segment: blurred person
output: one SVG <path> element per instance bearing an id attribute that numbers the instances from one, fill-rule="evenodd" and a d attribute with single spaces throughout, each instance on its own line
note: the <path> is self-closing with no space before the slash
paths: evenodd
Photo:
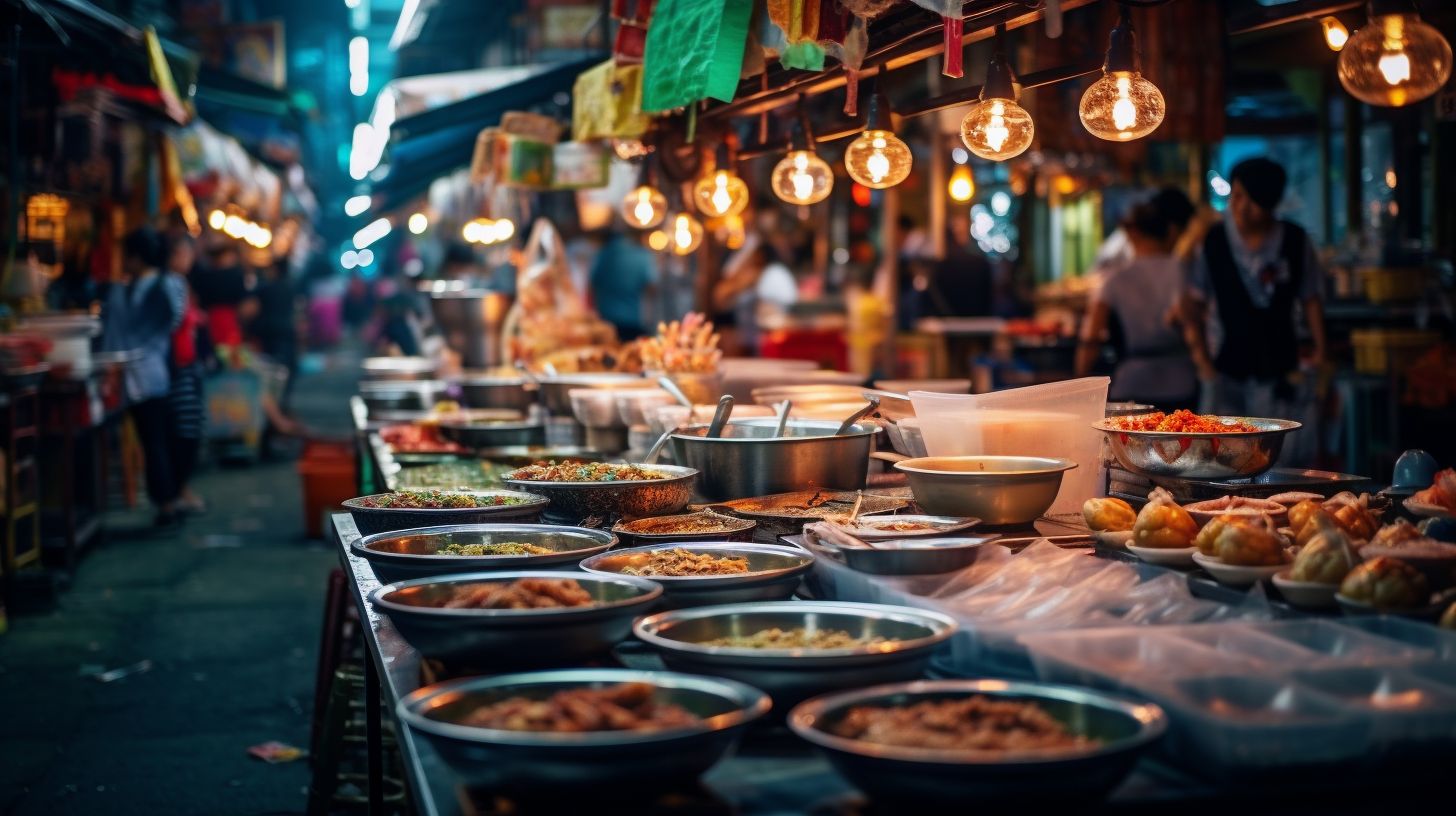
<path id="1" fill-rule="evenodd" d="M 197 253 L 193 239 L 184 232 L 174 235 L 169 243 L 164 274 L 171 283 L 170 292 L 181 315 L 171 341 L 169 406 L 170 410 L 169 444 L 173 479 L 177 494 L 176 507 L 179 512 L 203 512 L 206 508 L 204 500 L 190 489 L 189 481 L 198 463 L 206 420 L 203 392 L 204 359 L 210 354 L 210 342 L 206 336 L 205 317 L 196 304 L 188 282 L 196 264 Z"/>
<path id="2" fill-rule="evenodd" d="M 1301 379 L 1297 312 L 1302 312 L 1312 340 L 1312 367 L 1323 371 L 1327 349 L 1322 302 L 1323 272 L 1306 231 L 1294 223 L 1277 218 L 1275 212 L 1285 192 L 1287 176 L 1283 167 L 1268 158 L 1251 158 L 1236 164 L 1229 174 L 1231 188 L 1225 220 L 1209 228 L 1193 261 L 1183 301 L 1184 324 L 1193 360 L 1204 386 L 1201 410 L 1226 415 L 1288 417 L 1300 412 L 1296 399 Z"/>
<path id="3" fill-rule="evenodd" d="M 1174 186 L 1165 186 L 1149 197 L 1146 201 L 1160 217 L 1168 223 L 1174 232 L 1175 246 L 1179 237 L 1188 227 L 1197 212 L 1197 207 L 1183 190 Z M 1118 226 L 1106 237 L 1095 255 L 1093 271 L 1098 272 L 1127 263 L 1134 258 L 1134 252 L 1124 223 L 1120 222 Z"/>
<path id="4" fill-rule="evenodd" d="M 1182 268 L 1172 251 L 1182 228 L 1153 201 L 1134 205 L 1118 226 L 1129 246 L 1128 256 L 1108 263 L 1092 296 L 1081 331 L 1081 338 L 1076 357 L 1076 377 L 1090 375 L 1114 323 L 1119 327 L 1118 358 L 1109 393 L 1109 400 L 1145 403 L 1166 411 L 1196 406 L 1198 379 L 1175 312 L 1182 286 Z"/>
<path id="5" fill-rule="evenodd" d="M 140 228 L 124 237 L 122 253 L 122 278 L 110 285 L 103 300 L 101 350 L 106 351 L 128 351 L 136 356 L 126 366 L 124 379 L 129 409 L 145 458 L 145 478 L 148 495 L 157 511 L 156 525 L 171 526 L 178 522 L 177 491 L 170 446 L 172 418 L 169 396 L 171 383 L 169 368 L 172 336 L 184 318 L 180 306 L 186 296 L 177 294 L 178 282 L 158 270 L 163 265 L 165 248 L 161 235 L 149 228 Z"/>
<path id="6" fill-rule="evenodd" d="M 746 237 L 743 245 L 725 263 L 722 277 L 712 289 L 712 301 L 715 312 L 731 314 L 731 323 L 736 329 L 738 341 L 747 354 L 757 354 L 760 330 L 766 318 L 785 313 L 799 300 L 798 286 L 794 275 L 775 244 L 765 239 L 759 231 L 753 231 Z"/>
<path id="7" fill-rule="evenodd" d="M 276 261 L 262 267 L 255 295 L 257 304 L 256 313 L 248 324 L 249 336 L 260 352 L 286 369 L 287 375 L 280 399 L 280 407 L 286 410 L 298 361 L 297 295 L 284 262 Z"/>
<path id="8" fill-rule="evenodd" d="M 650 250 L 643 245 L 640 239 L 613 228 L 593 261 L 588 278 L 589 291 L 598 314 L 617 329 L 619 338 L 625 341 L 635 339 L 648 333 L 650 305 L 655 294 L 656 280 L 655 258 Z"/>
<path id="9" fill-rule="evenodd" d="M 237 349 L 243 343 L 243 324 L 254 310 L 253 291 L 256 284 L 256 276 L 244 267 L 239 249 L 229 242 L 214 249 L 209 264 L 194 270 L 190 282 L 200 308 L 204 311 L 212 341 L 220 349 Z M 236 363 L 235 357 L 227 362 Z"/>

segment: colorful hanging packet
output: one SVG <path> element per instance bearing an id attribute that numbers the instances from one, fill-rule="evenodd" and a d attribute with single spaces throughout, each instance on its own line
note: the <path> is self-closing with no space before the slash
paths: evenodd
<path id="1" fill-rule="evenodd" d="M 962 11 L 964 0 L 910 0 L 917 5 L 941 15 L 944 47 L 943 68 L 942 72 L 945 76 L 958 78 L 963 76 L 962 52 L 963 48 L 963 24 Z"/>
<path id="2" fill-rule="evenodd" d="M 613 49 L 613 59 L 618 65 L 639 64 L 643 61 L 644 47 L 648 28 L 656 0 L 612 0 L 611 17 L 619 23 Z"/>
<path id="3" fill-rule="evenodd" d="M 652 25 L 648 28 L 644 50 L 643 111 L 662 112 L 686 106 L 706 98 L 731 101 L 737 89 L 753 4 L 753 0 L 659 0 L 653 12 Z"/>

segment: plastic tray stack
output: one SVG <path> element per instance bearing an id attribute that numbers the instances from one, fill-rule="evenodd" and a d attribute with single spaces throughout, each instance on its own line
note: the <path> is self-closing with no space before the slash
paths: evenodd
<path id="1" fill-rule="evenodd" d="M 1227 780 L 1280 780 L 1330 773 L 1332 767 L 1391 767 L 1408 761 L 1427 762 L 1456 750 L 1456 634 L 1396 618 L 1370 617 L 1337 622 L 1319 620 L 1234 622 L 1172 626 L 1123 627 L 1069 632 L 1039 632 L 1020 636 L 1039 678 L 1130 693 L 1154 700 L 1167 708 L 1173 726 L 1163 749 L 1174 763 L 1209 776 Z"/>

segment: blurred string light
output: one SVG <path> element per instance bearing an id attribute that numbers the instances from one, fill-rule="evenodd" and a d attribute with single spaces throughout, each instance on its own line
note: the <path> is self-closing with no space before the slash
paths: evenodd
<path id="1" fill-rule="evenodd" d="M 960 203 L 968 202 L 974 197 L 975 187 L 973 174 L 968 165 L 958 165 L 952 175 L 947 186 L 947 192 L 951 199 Z"/>
<path id="2" fill-rule="evenodd" d="M 648 234 L 647 241 L 648 245 L 652 250 L 660 252 L 665 250 L 670 242 L 666 232 L 660 229 L 657 229 Z"/>
<path id="3" fill-rule="evenodd" d="M 1227 197 L 1231 192 L 1231 183 L 1215 171 L 1210 171 L 1208 178 L 1210 188 L 1214 194 L 1220 197 Z"/>
<path id="4" fill-rule="evenodd" d="M 1327 45 L 1333 51 L 1340 51 L 1349 40 L 1349 32 L 1345 25 L 1335 16 L 1324 16 L 1320 21 L 1323 31 L 1324 38 Z"/>
<path id="5" fill-rule="evenodd" d="M 1012 201 L 1010 194 L 1003 190 L 998 190 L 991 195 L 990 200 L 990 208 L 992 213 L 998 217 L 1004 217 L 1009 213 Z"/>
<path id="6" fill-rule="evenodd" d="M 342 268 L 346 270 L 355 268 L 358 264 L 359 253 L 352 249 L 343 251 L 340 257 L 340 263 Z"/>
<path id="7" fill-rule="evenodd" d="M 356 36 L 350 40 L 348 46 L 349 68 L 350 75 L 349 80 L 350 91 L 355 96 L 363 96 L 367 93 L 369 85 L 369 43 L 366 37 Z"/>
<path id="8" fill-rule="evenodd" d="M 377 166 L 382 154 L 383 146 L 379 139 L 377 132 L 370 123 L 359 123 L 354 128 L 349 161 L 349 174 L 355 180 L 362 180 Z"/>
<path id="9" fill-rule="evenodd" d="M 421 212 L 415 212 L 409 218 L 407 222 L 407 226 L 410 233 L 417 235 L 423 234 L 427 230 L 429 223 L 427 215 Z"/>
<path id="10" fill-rule="evenodd" d="M 951 153 L 952 159 L 955 164 L 962 165 L 968 163 L 970 154 L 964 147 L 958 146 L 952 149 Z"/>
<path id="11" fill-rule="evenodd" d="M 353 243 L 356 249 L 362 250 L 388 235 L 392 228 L 390 221 L 386 218 L 379 218 L 357 231 L 353 237 Z"/>
<path id="12" fill-rule="evenodd" d="M 369 267 L 375 259 L 375 255 L 371 249 L 365 249 L 357 252 L 357 267 Z"/>
<path id="13" fill-rule="evenodd" d="M 497 244 L 510 239 L 515 233 L 515 225 L 510 219 L 504 218 L 496 220 L 485 218 L 476 218 L 466 223 L 462 228 L 462 236 L 466 242 L 487 245 Z"/>
<path id="14" fill-rule="evenodd" d="M 670 242 L 670 248 L 673 253 L 680 256 L 688 255 L 695 251 L 702 243 L 704 236 L 704 230 L 702 224 L 690 214 L 685 212 L 680 212 L 672 217 L 668 235 Z"/>
<path id="15" fill-rule="evenodd" d="M 1411 0 L 1373 0 L 1368 4 L 1369 16 L 1368 23 L 1353 33 L 1340 51 L 1337 73 L 1342 86 L 1355 98 L 1370 105 L 1397 107 L 1413 104 L 1432 96 L 1445 84 L 1451 75 L 1453 54 L 1450 44 L 1440 32 L 1422 20 Z"/>
<path id="16" fill-rule="evenodd" d="M 370 197 L 366 195 L 357 195 L 347 199 L 344 205 L 344 210 L 347 216 L 357 216 L 365 212 L 369 207 L 371 203 Z"/>
<path id="17" fill-rule="evenodd" d="M 1140 57 L 1129 9 L 1121 5 L 1119 22 L 1111 31 L 1103 68 L 1103 76 L 1086 89 L 1079 104 L 1079 116 L 1087 131 L 1099 138 L 1111 141 L 1128 141 L 1146 136 L 1161 124 L 1166 114 L 1166 104 L 1160 90 L 1140 74 Z"/>
<path id="18" fill-rule="evenodd" d="M 227 214 L 220 209 L 214 209 L 209 214 L 208 219 L 208 223 L 211 228 L 218 231 L 222 230 L 226 220 Z"/>

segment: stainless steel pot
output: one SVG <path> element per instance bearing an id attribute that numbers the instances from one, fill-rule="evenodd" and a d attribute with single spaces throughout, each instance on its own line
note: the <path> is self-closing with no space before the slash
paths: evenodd
<path id="1" fill-rule="evenodd" d="M 541 445 L 545 444 L 545 426 L 539 422 L 486 421 L 477 422 L 465 421 L 441 421 L 438 426 L 441 436 L 460 445 L 475 449 Z"/>
<path id="2" fill-rule="evenodd" d="M 359 383 L 359 393 L 369 412 L 408 410 L 428 410 L 447 395 L 447 387 L 444 382 L 436 380 L 369 380 Z"/>
<path id="3" fill-rule="evenodd" d="M 472 374 L 467 372 L 459 378 L 462 401 L 468 408 L 497 408 L 527 411 L 536 403 L 539 391 L 535 383 L 523 377 L 506 375 Z"/>
<path id="4" fill-rule="evenodd" d="M 448 281 L 433 281 L 420 284 L 420 290 L 429 294 L 433 317 L 439 325 L 448 346 L 461 356 L 463 366 L 468 369 L 482 369 L 500 365 L 505 362 L 501 333 L 512 299 L 504 293 L 481 289 L 453 288 Z"/>
<path id="5" fill-rule="evenodd" d="M 893 467 L 907 475 L 915 500 L 927 513 L 978 517 L 987 525 L 1029 524 L 1046 511 L 1056 499 L 1065 472 L 1078 466 L 1073 460 L 1035 457 L 998 456 L 918 457 L 898 462 Z"/>
<path id="6" fill-rule="evenodd" d="M 855 424 L 847 434 L 835 436 L 838 423 L 827 421 L 790 420 L 783 437 L 773 438 L 776 421 L 770 418 L 730 422 L 721 438 L 705 438 L 706 426 L 681 429 L 672 436 L 674 461 L 699 471 L 697 491 L 709 501 L 725 501 L 816 488 L 855 490 L 865 487 L 870 449 L 878 427 L 869 423 Z"/>
<path id="7" fill-rule="evenodd" d="M 371 357 L 364 360 L 361 366 L 363 379 L 371 381 L 380 380 L 429 380 L 434 379 L 439 366 L 434 360 L 423 357 Z"/>

